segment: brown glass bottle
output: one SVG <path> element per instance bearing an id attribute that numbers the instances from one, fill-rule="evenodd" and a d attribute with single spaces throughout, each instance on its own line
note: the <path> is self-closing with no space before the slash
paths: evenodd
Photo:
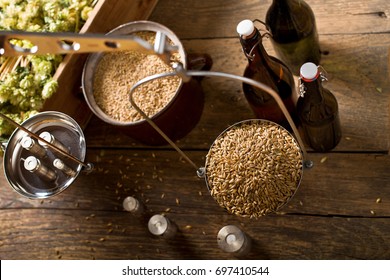
<path id="1" fill-rule="evenodd" d="M 283 102 L 293 119 L 296 117 L 295 105 L 296 101 L 296 95 L 293 76 L 288 67 L 277 59 L 268 55 L 262 43 L 261 35 L 258 29 L 254 27 L 253 21 L 247 20 L 243 20 L 237 27 L 237 31 L 240 35 L 240 41 L 244 51 L 248 59 L 248 64 L 244 72 L 244 77 L 246 77 L 265 84 L 270 87 L 279 94 Z M 289 129 L 289 125 L 282 111 L 273 97 L 266 92 L 243 82 L 243 90 L 246 98 L 257 118 L 271 120 Z"/>
<path id="2" fill-rule="evenodd" d="M 309 5 L 302 0 L 274 0 L 266 13 L 266 24 L 272 35 L 272 43 L 278 57 L 291 68 L 290 69 L 294 74 L 299 75 L 299 70 L 302 65 L 307 62 L 312 62 L 319 65 L 321 56 L 319 42 L 314 13 Z"/>
<path id="3" fill-rule="evenodd" d="M 301 96 L 298 98 L 297 107 L 298 116 L 300 121 L 300 131 L 307 145 L 309 145 L 314 151 L 325 152 L 331 150 L 338 144 L 341 138 L 341 128 L 338 109 L 338 104 L 334 95 L 327 89 L 323 87 L 318 68 L 314 63 L 306 63 L 300 68 L 301 82 Z"/>

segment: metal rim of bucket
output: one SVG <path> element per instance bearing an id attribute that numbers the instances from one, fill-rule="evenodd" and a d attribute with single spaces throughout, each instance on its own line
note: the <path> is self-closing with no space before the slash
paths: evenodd
<path id="1" fill-rule="evenodd" d="M 77 177 L 82 169 L 82 165 L 78 164 L 74 176 L 68 177 L 67 176 L 65 182 L 57 182 L 59 185 L 50 189 L 39 186 L 23 186 L 23 182 L 28 183 L 27 178 L 22 178 L 23 176 L 18 167 L 23 150 L 20 145 L 20 139 L 27 134 L 17 127 L 13 132 L 9 138 L 5 148 L 3 159 L 3 167 L 5 176 L 8 182 L 16 192 L 25 197 L 32 199 L 41 199 L 50 197 L 59 194 L 70 186 Z M 63 122 L 65 127 L 77 134 L 79 139 L 79 143 L 75 143 L 80 146 L 80 154 L 78 156 L 80 161 L 85 160 L 86 150 L 86 144 L 84 135 L 82 130 L 76 121 L 64 113 L 55 111 L 46 111 L 38 113 L 24 121 L 21 125 L 25 128 L 29 129 L 31 132 L 36 133 L 45 126 L 42 125 L 50 123 L 47 118 L 51 118 L 52 121 Z M 36 191 L 29 191 L 32 189 Z"/>
<path id="2" fill-rule="evenodd" d="M 94 53 L 89 55 L 84 65 L 83 69 L 81 82 L 82 84 L 82 90 L 87 103 L 93 113 L 104 122 L 119 126 L 130 126 L 147 122 L 143 119 L 132 122 L 119 121 L 107 115 L 98 105 L 95 100 L 93 92 L 93 82 L 95 69 L 104 53 Z M 121 25 L 108 32 L 107 35 L 111 34 L 120 35 L 129 35 L 133 33 L 146 31 L 157 32 L 161 31 L 172 41 L 175 46 L 178 46 L 181 62 L 185 70 L 187 67 L 186 53 L 182 44 L 178 37 L 169 29 L 165 26 L 152 21 L 141 20 L 127 23 Z M 179 93 L 183 85 L 183 81 L 181 79 L 175 94 L 167 104 L 159 111 L 150 118 L 155 118 L 164 113 L 174 101 Z"/>
<path id="3" fill-rule="evenodd" d="M 299 150 L 299 153 L 301 157 L 301 168 L 299 169 L 300 173 L 300 177 L 298 181 L 297 180 L 297 185 L 292 195 L 282 203 L 279 204 L 277 208 L 263 214 L 266 215 L 277 212 L 292 200 L 292 199 L 298 190 L 300 186 L 303 177 L 304 161 L 303 153 L 301 148 L 299 144 L 293 135 L 286 129 L 282 126 L 274 122 L 268 120 L 262 119 L 246 119 L 248 120 L 243 120 L 235 123 L 231 125 L 224 130 L 219 134 L 211 145 L 207 154 L 205 162 L 204 173 L 205 183 L 210 194 L 217 203 L 221 207 L 226 209 L 230 214 L 234 214 L 239 216 L 243 216 L 235 213 L 232 213 L 217 201 L 211 194 L 211 189 L 208 180 L 208 174 L 207 170 L 209 162 L 208 161 L 208 155 L 217 140 L 224 136 L 225 134 L 233 128 L 241 126 L 247 123 L 267 123 L 275 126 L 280 128 L 286 132 L 291 138 L 296 146 Z"/>

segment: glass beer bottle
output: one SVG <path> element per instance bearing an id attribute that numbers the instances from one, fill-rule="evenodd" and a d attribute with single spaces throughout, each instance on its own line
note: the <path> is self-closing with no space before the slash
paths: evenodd
<path id="1" fill-rule="evenodd" d="M 321 75 L 317 65 L 309 62 L 301 66 L 300 73 L 300 78 L 301 82 L 300 89 L 300 97 L 298 98 L 297 107 L 298 116 L 300 121 L 300 131 L 307 145 L 309 145 L 314 151 L 325 152 L 331 150 L 338 144 L 341 138 L 341 128 L 338 109 L 338 104 L 334 95 L 327 89 L 322 86 Z"/>
<path id="2" fill-rule="evenodd" d="M 314 13 L 308 4 L 302 0 L 274 0 L 266 13 L 266 24 L 272 35 L 272 43 L 276 53 L 279 58 L 290 67 L 290 69 L 294 74 L 299 75 L 299 69 L 305 62 L 312 62 L 319 65 L 321 56 L 319 42 Z"/>
<path id="3" fill-rule="evenodd" d="M 295 111 L 296 95 L 293 76 L 287 66 L 274 57 L 268 55 L 262 43 L 262 37 L 259 31 L 251 20 L 242 20 L 237 27 L 237 31 L 240 36 L 240 41 L 244 52 L 248 59 L 248 64 L 244 72 L 244 77 L 246 77 L 262 83 L 268 86 L 278 93 L 283 102 L 293 119 L 297 116 Z M 260 89 L 247 84 L 243 82 L 243 90 L 246 98 L 257 118 L 270 120 L 279 124 L 289 129 L 289 124 L 282 111 L 273 97 L 266 92 Z"/>

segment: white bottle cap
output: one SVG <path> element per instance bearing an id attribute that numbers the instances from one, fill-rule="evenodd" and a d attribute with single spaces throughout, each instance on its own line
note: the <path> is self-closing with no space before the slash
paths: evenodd
<path id="1" fill-rule="evenodd" d="M 243 20 L 238 24 L 236 29 L 238 34 L 241 36 L 248 36 L 252 34 L 255 28 L 254 24 L 251 20 L 247 19 L 245 20 Z"/>
<path id="2" fill-rule="evenodd" d="M 311 62 L 306 62 L 308 63 L 303 64 L 300 69 L 300 75 L 303 79 L 308 80 L 315 80 L 318 76 L 318 66 Z"/>

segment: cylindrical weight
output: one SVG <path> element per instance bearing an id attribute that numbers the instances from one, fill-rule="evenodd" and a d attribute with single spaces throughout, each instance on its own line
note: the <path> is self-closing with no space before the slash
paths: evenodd
<path id="1" fill-rule="evenodd" d="M 233 225 L 227 225 L 222 228 L 218 233 L 217 238 L 218 245 L 224 252 L 232 253 L 237 256 L 243 256 L 250 252 L 251 246 L 251 239 L 242 231 L 237 227 Z"/>
<path id="2" fill-rule="evenodd" d="M 173 223 L 167 218 L 161 215 L 157 214 L 153 216 L 149 220 L 148 224 L 148 228 L 149 230 L 153 235 L 160 236 L 167 238 L 171 238 L 172 237 L 176 234 L 177 230 L 177 226 Z"/>

